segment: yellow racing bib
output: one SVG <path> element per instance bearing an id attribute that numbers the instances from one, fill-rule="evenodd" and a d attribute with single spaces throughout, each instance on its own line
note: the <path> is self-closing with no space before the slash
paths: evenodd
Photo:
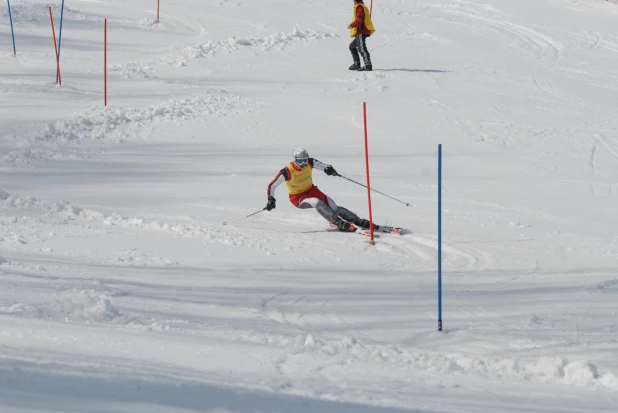
<path id="1" fill-rule="evenodd" d="M 294 195 L 307 191 L 313 185 L 312 180 L 312 166 L 308 164 L 299 172 L 295 167 L 292 161 L 287 167 L 288 172 L 290 179 L 285 182 L 288 188 L 289 194 Z"/>

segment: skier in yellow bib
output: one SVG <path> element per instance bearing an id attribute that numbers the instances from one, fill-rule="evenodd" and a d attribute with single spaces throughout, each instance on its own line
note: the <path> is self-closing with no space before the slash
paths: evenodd
<path id="1" fill-rule="evenodd" d="M 350 36 L 354 38 L 349 47 L 350 51 L 352 54 L 354 62 L 349 68 L 349 70 L 368 71 L 372 71 L 372 64 L 369 51 L 366 46 L 366 38 L 372 35 L 375 31 L 371 18 L 370 12 L 364 4 L 362 0 L 354 0 L 354 10 L 352 22 L 348 27 L 350 30 Z M 362 56 L 364 61 L 364 67 L 361 67 L 360 62 L 360 56 Z"/>
<path id="2" fill-rule="evenodd" d="M 320 191 L 312 182 L 312 173 L 313 169 L 323 170 L 329 176 L 340 176 L 331 165 L 327 165 L 314 158 L 310 158 L 308 153 L 305 149 L 299 148 L 293 152 L 294 160 L 281 170 L 275 178 L 269 185 L 267 190 L 268 202 L 265 209 L 269 211 L 276 207 L 275 190 L 281 183 L 285 182 L 288 189 L 290 202 L 299 209 L 315 208 L 319 214 L 342 231 L 356 231 L 357 227 L 369 230 L 370 224 L 369 220 L 360 218 L 354 213 L 343 207 L 338 205 L 329 197 Z M 374 229 L 379 228 L 374 223 Z"/>

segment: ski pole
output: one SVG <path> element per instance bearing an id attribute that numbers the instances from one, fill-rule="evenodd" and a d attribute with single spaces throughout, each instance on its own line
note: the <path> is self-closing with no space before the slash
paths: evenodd
<path id="1" fill-rule="evenodd" d="M 374 189 L 375 188 L 371 188 L 371 190 L 382 195 L 394 200 L 405 205 L 409 207 L 411 206 L 410 204 L 395 198 L 391 196 L 379 191 Z M 367 186 L 363 184 L 346 177 L 339 174 L 335 175 L 343 178 L 349 181 L 361 186 L 365 188 L 367 188 Z"/>
<path id="2" fill-rule="evenodd" d="M 7 0 L 9 17 L 10 19 L 11 30 L 13 46 L 14 56 L 15 58 L 16 56 L 15 38 L 14 34 L 13 23 L 11 9 L 10 4 L 10 0 Z"/>
<path id="3" fill-rule="evenodd" d="M 61 12 L 60 27 L 58 39 L 58 59 L 60 58 L 61 46 L 62 29 L 63 25 L 63 21 L 64 5 L 65 1 L 63 0 L 62 1 Z M 58 79 L 60 75 L 59 69 L 57 72 L 56 82 L 58 83 Z"/>
<path id="4" fill-rule="evenodd" d="M 252 216 L 264 211 L 267 208 L 264 208 L 260 210 L 243 217 L 229 222 L 223 222 L 223 225 L 227 225 L 231 223 L 233 223 Z"/>

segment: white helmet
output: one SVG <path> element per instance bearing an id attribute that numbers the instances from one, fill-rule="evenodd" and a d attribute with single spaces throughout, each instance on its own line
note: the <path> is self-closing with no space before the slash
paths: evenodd
<path id="1" fill-rule="evenodd" d="M 308 164 L 309 156 L 308 152 L 305 149 L 301 148 L 297 148 L 299 149 L 294 150 L 293 155 L 295 160 L 294 160 L 297 166 L 302 167 L 306 166 Z"/>

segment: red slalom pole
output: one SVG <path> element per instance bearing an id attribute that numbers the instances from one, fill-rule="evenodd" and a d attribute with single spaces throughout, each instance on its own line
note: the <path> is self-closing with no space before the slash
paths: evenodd
<path id="1" fill-rule="evenodd" d="M 105 17 L 104 22 L 104 106 L 107 106 L 107 20 Z"/>
<path id="2" fill-rule="evenodd" d="M 363 102 L 364 129 L 365 148 L 366 162 L 367 187 L 368 195 L 369 216 L 370 224 L 370 242 L 373 246 L 375 244 L 374 237 L 374 233 L 372 215 L 371 190 L 370 187 L 369 159 L 368 152 L 368 140 L 367 123 L 367 119 L 366 102 Z"/>
<path id="3" fill-rule="evenodd" d="M 58 82 L 61 86 L 62 84 L 60 72 L 60 67 L 59 60 L 58 51 L 55 33 L 52 11 L 51 7 L 49 7 L 49 11 L 51 24 L 54 43 L 57 66 Z"/>
<path id="4" fill-rule="evenodd" d="M 373 0 L 371 0 L 370 5 L 370 17 L 372 16 L 372 12 Z"/>
<path id="5" fill-rule="evenodd" d="M 161 22 L 160 21 L 160 0 L 157 0 L 157 23 Z"/>

